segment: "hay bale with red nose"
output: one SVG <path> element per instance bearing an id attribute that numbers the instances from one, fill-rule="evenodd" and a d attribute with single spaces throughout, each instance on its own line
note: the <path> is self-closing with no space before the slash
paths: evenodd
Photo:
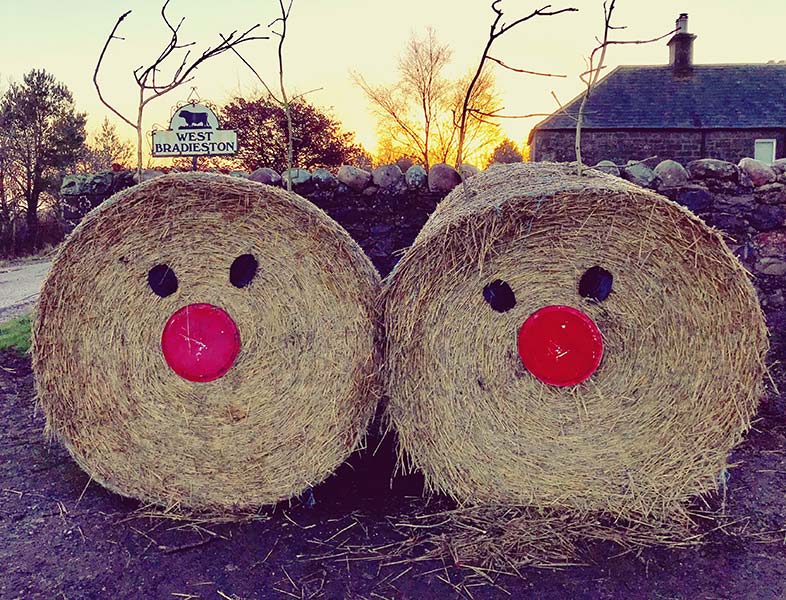
<path id="1" fill-rule="evenodd" d="M 496 166 L 458 186 L 439 206 L 386 283 L 386 315 L 389 418 L 399 437 L 405 460 L 424 472 L 428 485 L 465 503 L 505 503 L 634 517 L 678 515 L 689 497 L 716 489 L 729 452 L 749 427 L 759 400 L 768 340 L 756 294 L 743 267 L 728 250 L 719 234 L 683 208 L 654 193 L 593 170 L 579 178 L 572 167 L 543 163 Z"/>
<path id="2" fill-rule="evenodd" d="M 167 506 L 224 513 L 246 510 L 292 497 L 325 479 L 361 442 L 378 398 L 377 377 L 379 370 L 375 303 L 380 278 L 368 259 L 348 234 L 322 211 L 295 194 L 248 181 L 216 175 L 188 173 L 157 178 L 116 195 L 84 219 L 61 250 L 42 289 L 34 331 L 34 367 L 38 394 L 46 416 L 48 432 L 61 440 L 90 478 L 121 494 Z"/>

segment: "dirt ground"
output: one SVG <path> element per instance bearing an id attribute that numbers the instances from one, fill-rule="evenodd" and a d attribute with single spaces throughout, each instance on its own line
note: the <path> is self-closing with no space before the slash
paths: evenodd
<path id="1" fill-rule="evenodd" d="M 29 357 L 0 353 L 0 599 L 80 599 L 85 598 L 148 599 L 256 599 L 279 598 L 359 599 L 526 598 L 551 599 L 786 599 L 786 412 L 782 398 L 767 400 L 752 432 L 733 457 L 740 465 L 731 472 L 727 495 L 728 526 L 708 531 L 701 546 L 683 549 L 653 548 L 623 553 L 618 546 L 601 544 L 588 548 L 582 565 L 559 568 L 524 568 L 518 575 L 487 572 L 483 575 L 438 561 L 417 561 L 418 545 L 405 557 L 394 557 L 391 549 L 419 532 L 398 525 L 413 514 L 435 512 L 451 507 L 446 499 L 421 497 L 421 481 L 414 476 L 396 478 L 390 490 L 391 444 L 382 444 L 378 451 L 359 454 L 335 476 L 314 490 L 315 506 L 297 502 L 277 507 L 246 523 L 209 524 L 145 516 L 137 502 L 117 496 L 91 483 L 63 449 L 42 439 L 43 417 L 34 411 L 34 391 Z"/>

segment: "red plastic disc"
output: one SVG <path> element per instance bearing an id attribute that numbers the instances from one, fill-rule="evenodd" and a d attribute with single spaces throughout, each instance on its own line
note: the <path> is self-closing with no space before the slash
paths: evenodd
<path id="1" fill-rule="evenodd" d="M 238 328 L 232 318 L 222 309 L 210 304 L 191 304 L 176 311 L 169 319 L 164 328 L 161 340 L 161 346 L 166 362 L 175 373 L 187 380 L 197 382 L 208 382 L 222 377 L 233 365 L 240 349 L 240 337 Z"/>
<path id="2" fill-rule="evenodd" d="M 562 387 L 576 385 L 586 380 L 598 369 L 603 353 L 603 343 L 601 333 L 593 320 L 581 311 L 568 306 L 554 305 L 544 307 L 531 314 L 521 327 L 518 337 L 518 351 L 524 365 L 533 376 L 545 383 Z"/>

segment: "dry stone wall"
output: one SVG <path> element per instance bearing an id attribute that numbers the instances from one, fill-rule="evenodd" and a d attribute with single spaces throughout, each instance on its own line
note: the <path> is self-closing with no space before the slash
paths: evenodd
<path id="1" fill-rule="evenodd" d="M 774 357 L 786 357 L 786 158 L 769 165 L 747 158 L 737 164 L 713 159 L 694 160 L 685 166 L 669 159 L 654 165 L 636 161 L 623 166 L 603 160 L 595 167 L 655 190 L 690 209 L 707 223 L 723 232 L 729 246 L 753 275 L 772 333 Z M 447 165 L 436 165 L 427 172 L 419 165 L 402 172 L 395 164 L 370 171 L 343 165 L 335 174 L 323 169 L 295 170 L 291 173 L 294 190 L 312 201 L 345 227 L 366 252 L 383 276 L 389 273 L 405 248 L 409 246 L 441 199 L 462 180 L 457 172 Z M 131 172 L 120 172 L 66 177 L 62 190 L 66 217 L 73 226 L 87 212 L 115 192 L 136 183 Z M 233 175 L 273 185 L 283 185 L 287 174 L 280 174 L 270 169 L 259 169 L 252 173 L 234 172 Z M 142 178 L 157 177 L 161 172 L 145 171 Z M 468 169 L 465 175 L 472 176 L 473 170 Z"/>
<path id="2" fill-rule="evenodd" d="M 732 249 L 739 252 L 754 274 L 764 276 L 786 276 L 786 159 L 777 160 L 772 166 L 745 157 L 737 164 L 711 159 L 701 159 L 690 162 L 684 167 L 676 161 L 666 160 L 654 165 L 645 161 L 618 165 L 609 161 L 598 162 L 596 168 L 655 190 L 692 210 L 708 223 L 724 232 Z M 428 172 L 416 164 L 403 173 L 397 165 L 382 166 L 371 172 L 352 166 L 344 165 L 334 174 L 325 169 L 293 169 L 290 174 L 294 190 L 322 208 L 348 229 L 369 254 L 383 273 L 387 273 L 396 261 L 394 253 L 409 245 L 437 203 L 462 180 L 450 165 L 434 165 Z M 61 191 L 66 219 L 72 227 L 90 210 L 117 191 L 135 184 L 134 173 L 127 171 L 65 177 Z M 237 171 L 229 174 L 283 187 L 287 174 L 266 168 L 249 173 Z M 160 171 L 143 171 L 143 179 L 162 175 Z M 471 177 L 478 170 L 465 167 L 465 176 Z"/>

